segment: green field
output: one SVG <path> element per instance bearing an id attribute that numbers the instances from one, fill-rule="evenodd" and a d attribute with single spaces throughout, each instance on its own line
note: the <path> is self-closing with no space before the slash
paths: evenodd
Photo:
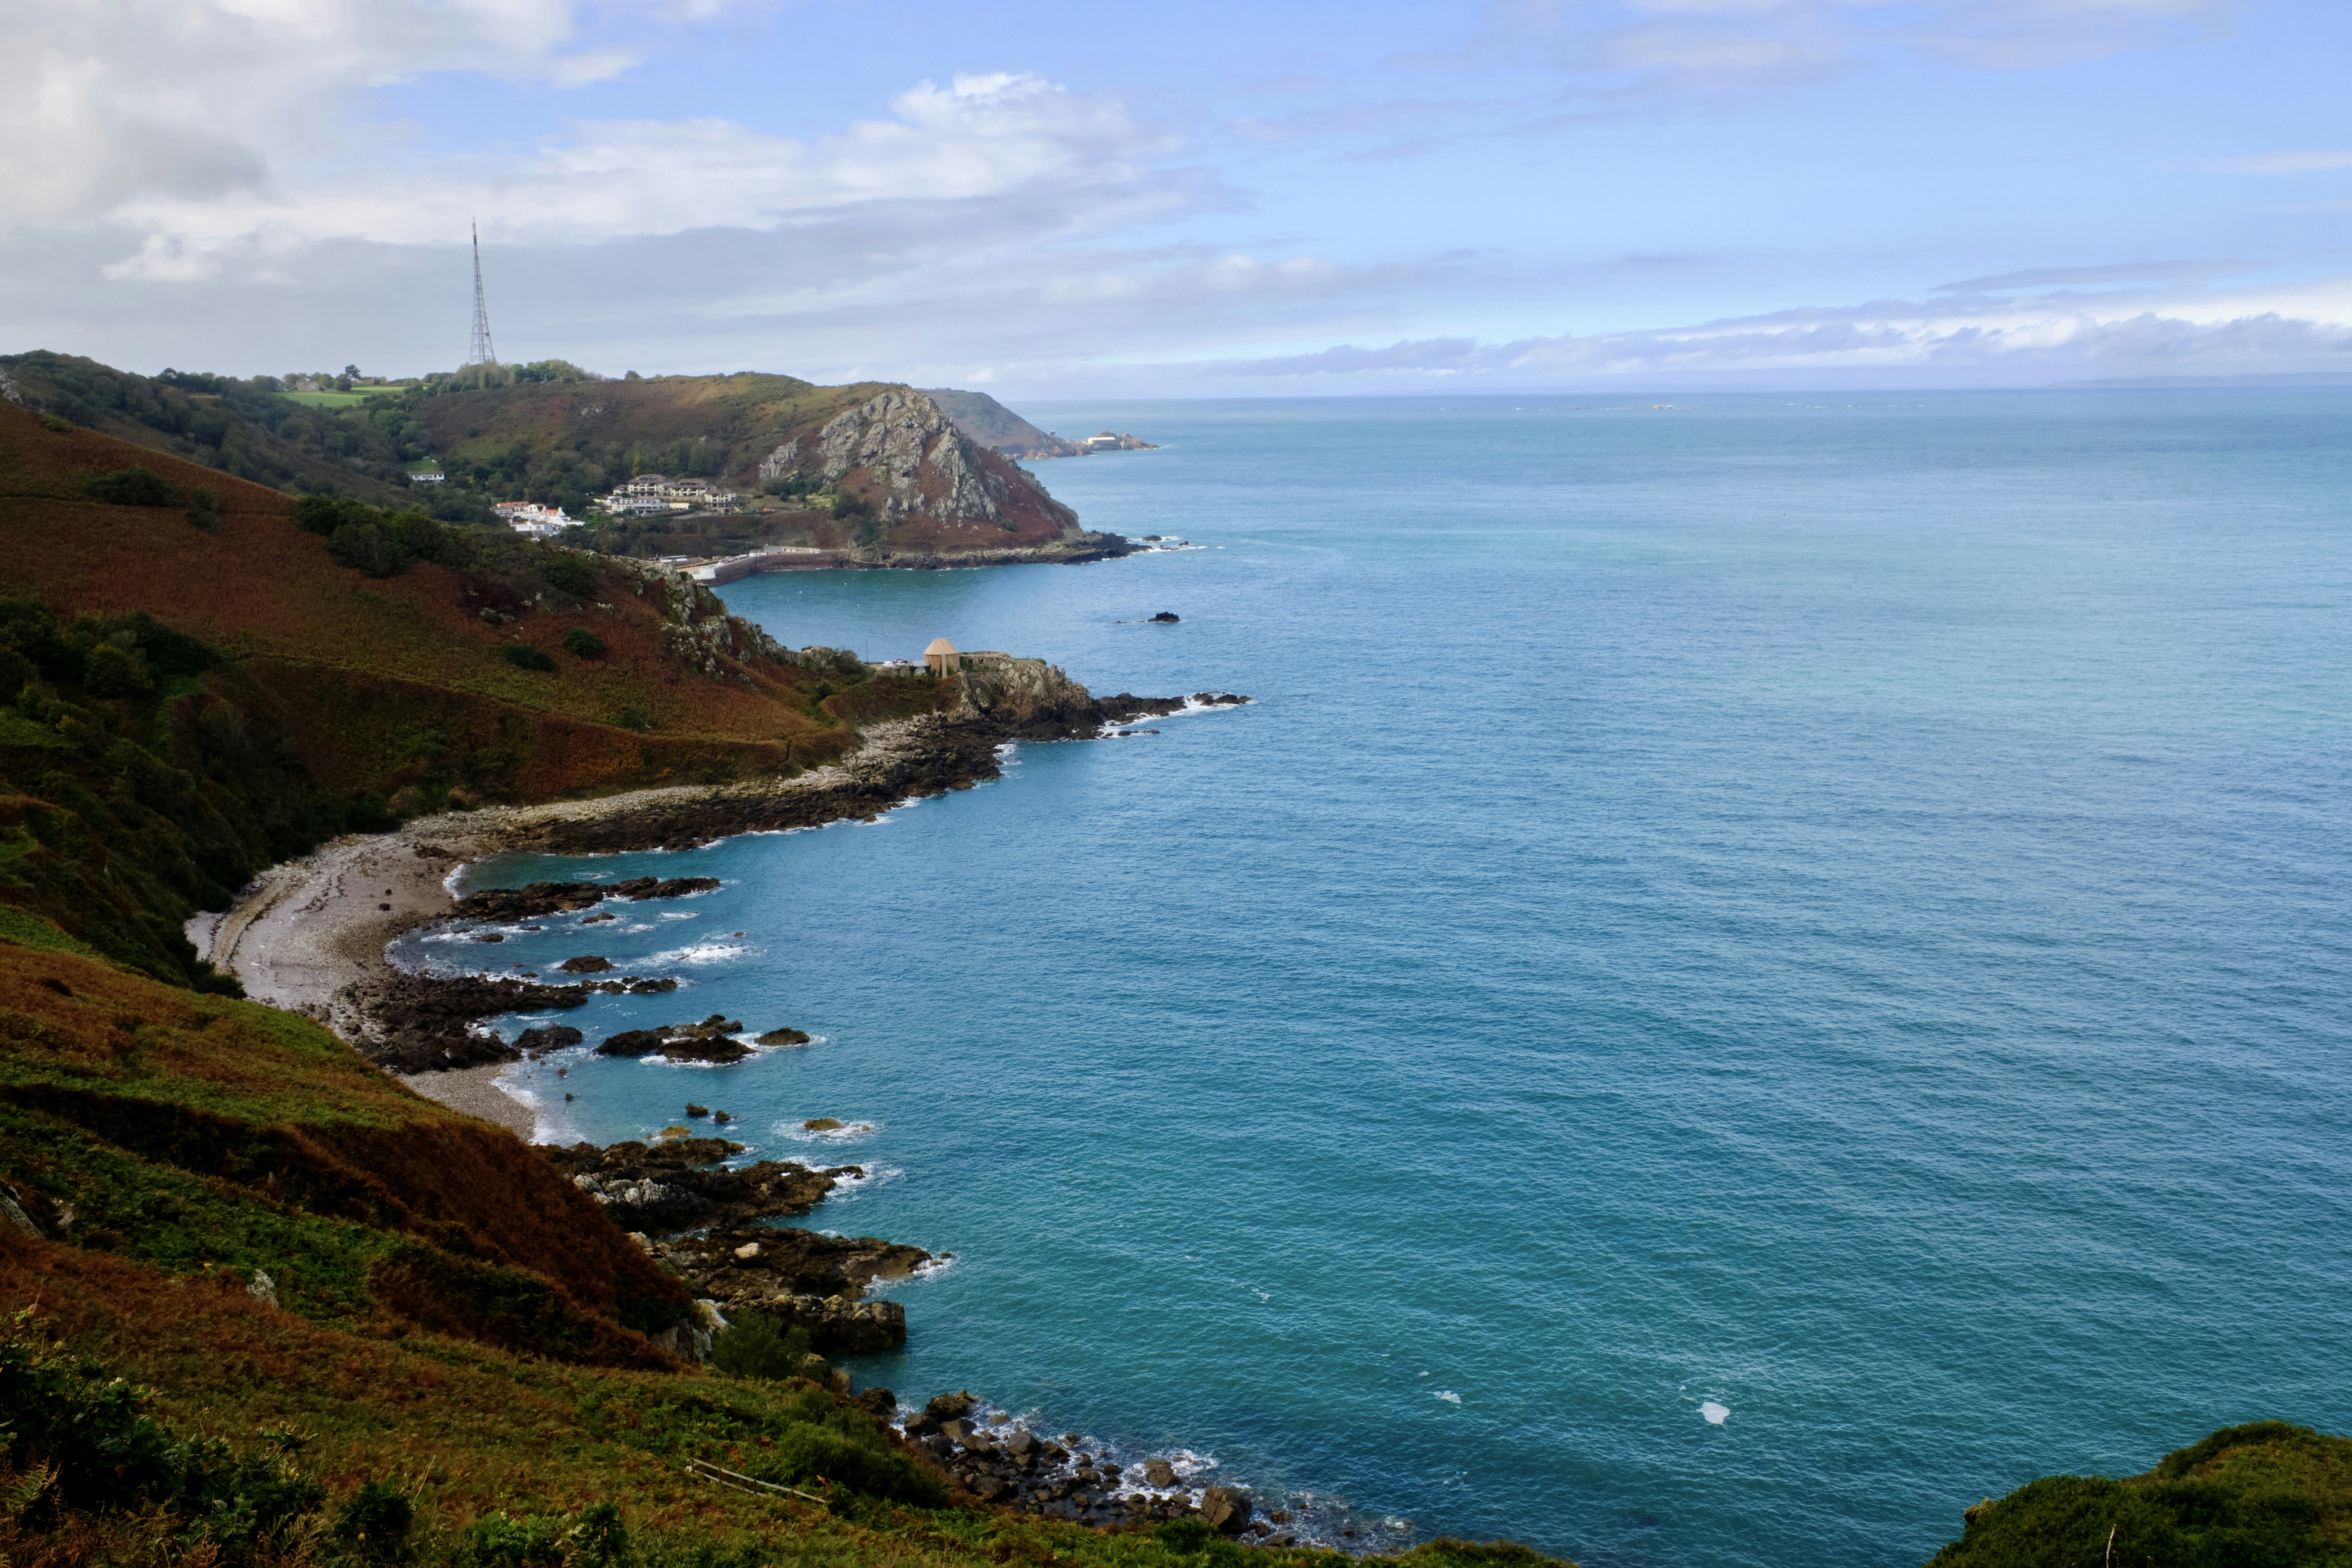
<path id="1" fill-rule="evenodd" d="M 363 405 L 372 397 L 408 390 L 413 384 L 399 384 L 390 385 L 364 388 L 350 392 L 289 392 L 278 394 L 280 397 L 304 406 L 334 409 L 349 408 Z"/>

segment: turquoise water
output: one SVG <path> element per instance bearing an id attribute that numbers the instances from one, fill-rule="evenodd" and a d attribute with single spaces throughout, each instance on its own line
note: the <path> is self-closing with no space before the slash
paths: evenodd
<path id="1" fill-rule="evenodd" d="M 904 1287 L 911 1344 L 856 1371 L 916 1397 L 957 1385 L 1134 1452 L 1189 1449 L 1274 1502 L 1312 1492 L 1361 1529 L 1510 1536 L 1597 1564 L 1917 1563 L 1958 1531 L 1962 1507 L 2053 1469 L 2133 1472 L 2222 1423 L 2273 1416 L 2352 1431 L 2352 393 L 1681 398 L 1673 411 L 1520 399 L 1091 406 L 1029 411 L 1049 427 L 1134 429 L 1164 449 L 1039 466 L 1092 526 L 1185 535 L 1202 548 L 1078 568 L 761 577 L 726 596 L 784 640 L 912 656 L 931 637 L 1049 656 L 1097 690 L 1250 692 L 1252 708 L 1160 721 L 1157 736 L 1018 750 L 1003 780 L 886 819 L 668 855 L 491 864 L 477 877 L 715 873 L 724 891 L 586 937 L 565 927 L 499 952 L 538 963 L 588 950 L 697 983 L 677 996 L 604 1000 L 574 1022 L 604 1031 L 716 1012 L 815 1031 L 820 1044 L 720 1070 L 573 1060 L 568 1131 L 642 1136 L 698 1100 L 734 1110 L 759 1152 L 865 1162 L 877 1173 L 812 1222 L 954 1253 L 948 1269 Z M 814 1144 L 797 1123 L 824 1114 L 873 1130 Z"/>

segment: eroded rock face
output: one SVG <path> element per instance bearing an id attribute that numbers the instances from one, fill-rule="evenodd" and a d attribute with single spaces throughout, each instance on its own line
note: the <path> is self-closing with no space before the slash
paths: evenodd
<path id="1" fill-rule="evenodd" d="M 817 446 L 818 470 L 825 479 L 839 479 L 855 468 L 866 468 L 887 491 L 883 508 L 886 520 L 895 522 L 918 512 L 941 519 L 1003 520 L 1008 487 L 1001 476 L 987 470 L 966 437 L 927 395 L 908 388 L 893 388 L 836 416 L 819 432 Z"/>

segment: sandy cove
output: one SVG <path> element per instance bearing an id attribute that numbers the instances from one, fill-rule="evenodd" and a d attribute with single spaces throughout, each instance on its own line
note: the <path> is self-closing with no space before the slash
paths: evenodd
<path id="1" fill-rule="evenodd" d="M 849 817 L 869 819 L 910 797 L 964 787 L 997 774 L 998 727 L 929 717 L 875 727 L 862 747 L 844 762 L 792 778 L 646 790 L 598 799 L 474 810 L 415 820 L 390 833 L 346 837 L 264 872 L 224 914 L 198 916 L 188 927 L 201 955 L 241 982 L 250 998 L 318 1019 L 364 1053 L 383 1022 L 370 1014 L 367 983 L 392 975 L 386 946 L 407 930 L 449 918 L 456 905 L 446 883 L 464 863 L 511 849 L 584 854 L 693 846 L 737 833 L 815 826 Z M 404 1076 L 403 1081 L 424 1095 L 530 1135 L 535 1123 L 529 1107 L 495 1089 L 502 1063 Z"/>

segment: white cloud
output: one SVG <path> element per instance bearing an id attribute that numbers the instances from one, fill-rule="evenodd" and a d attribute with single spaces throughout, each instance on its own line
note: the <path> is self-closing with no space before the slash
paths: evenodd
<path id="1" fill-rule="evenodd" d="M 400 170 L 339 167 L 301 183 L 253 184 L 226 193 L 130 199 L 110 216 L 146 237 L 138 253 L 110 269 L 117 279 L 184 280 L 297 245 L 353 238 L 389 244 L 444 244 L 480 216 L 486 238 L 572 244 L 720 226 L 763 227 L 830 219 L 845 208 L 869 203 L 961 203 L 1038 185 L 1069 193 L 1064 222 L 1087 205 L 1134 222 L 1149 161 L 1175 149 L 1170 137 L 1134 120 L 1115 99 L 1070 92 L 1031 76 L 999 74 L 919 84 L 892 101 L 893 118 L 857 122 L 837 134 L 809 140 L 782 137 L 718 119 L 582 122 L 527 153 L 497 162 L 450 160 Z M 1188 204 L 1195 185 L 1172 178 L 1157 183 L 1163 205 Z"/>
<path id="2" fill-rule="evenodd" d="M 1657 383 L 1726 375 L 1907 373 L 1925 384 L 1950 378 L 2036 380 L 2096 366 L 2109 374 L 2331 366 L 2352 372 L 2352 275 L 2297 289 L 2158 298 L 2144 295 L 2096 306 L 2075 297 L 1919 304 L 1892 301 L 1853 307 L 1784 311 L 1683 327 L 1604 334 L 1536 337 L 1493 344 L 1462 337 L 1402 341 L 1383 348 L 1339 347 L 1316 353 L 1218 363 L 1219 374 L 1271 380 L 1507 386 L 1628 379 Z"/>
<path id="3" fill-rule="evenodd" d="M 2301 151 L 2278 151 L 2212 161 L 2205 166 L 2218 172 L 2272 176 L 2320 173 L 2352 168 L 2352 150 L 2305 150 Z"/>
<path id="4" fill-rule="evenodd" d="M 1936 58 L 1985 68 L 2011 69 L 2056 66 L 2210 34 L 2229 25 L 2241 0 L 1493 0 L 1479 35 L 1461 48 L 1411 57 L 1398 63 L 1465 70 L 1539 61 L 1562 78 L 1556 110 L 1580 116 L 1736 100 L 1830 80 L 1878 60 L 1908 57 Z"/>
<path id="5" fill-rule="evenodd" d="M 2032 268 L 1935 285 L 1934 293 L 2004 291 L 2040 287 L 2088 287 L 2120 284 L 2200 280 L 2245 269 L 2247 263 L 2221 260 L 2180 260 L 2173 261 L 2120 263 L 2096 266 Z"/>

